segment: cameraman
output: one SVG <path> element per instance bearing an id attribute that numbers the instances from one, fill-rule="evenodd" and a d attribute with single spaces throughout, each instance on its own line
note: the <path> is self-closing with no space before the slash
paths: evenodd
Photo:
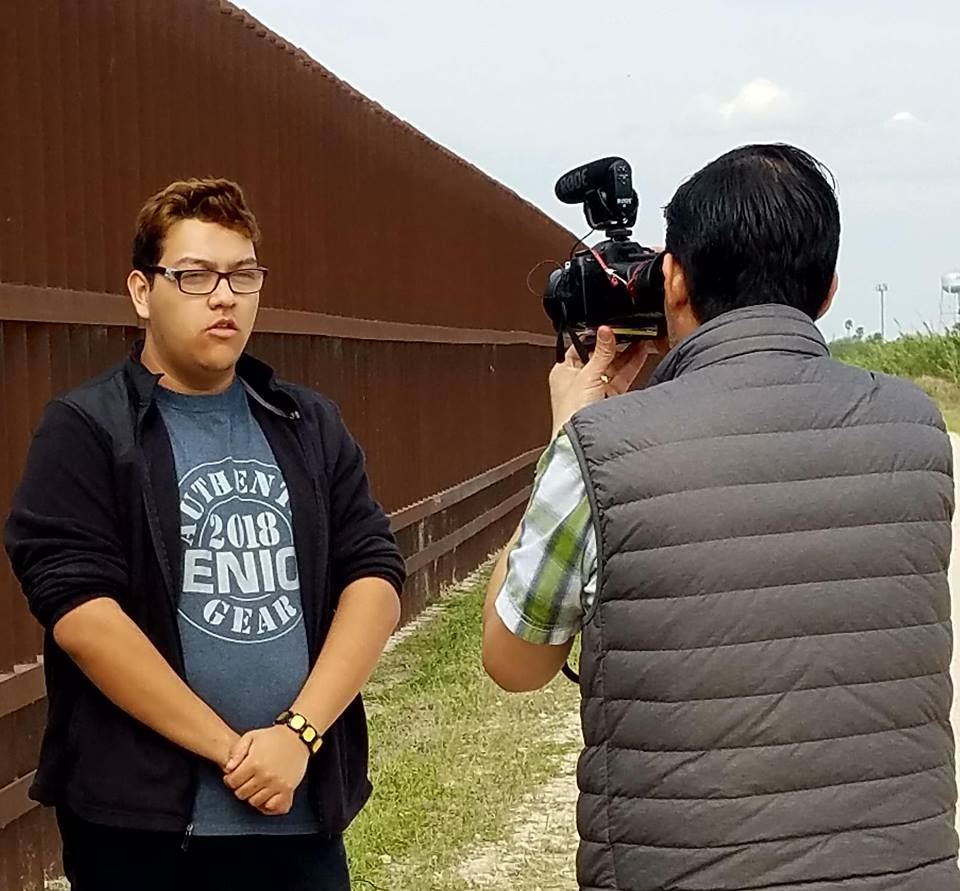
<path id="1" fill-rule="evenodd" d="M 680 187 L 666 210 L 665 305 L 672 350 L 659 364 L 648 387 L 626 393 L 645 364 L 645 351 L 636 347 L 617 358 L 609 329 L 584 367 L 572 352 L 550 376 L 555 438 L 540 463 L 531 502 L 489 585 L 482 649 L 486 670 L 505 690 L 522 691 L 542 687 L 559 671 L 580 631 L 584 748 L 578 771 L 579 883 L 582 889 L 775 889 L 788 891 L 958 891 L 954 746 L 950 722 L 952 637 L 947 576 L 954 497 L 950 443 L 937 408 L 911 384 L 834 362 L 815 324 L 835 296 L 840 223 L 836 196 L 817 160 L 789 145 L 753 145 L 732 151 L 705 167 Z"/>

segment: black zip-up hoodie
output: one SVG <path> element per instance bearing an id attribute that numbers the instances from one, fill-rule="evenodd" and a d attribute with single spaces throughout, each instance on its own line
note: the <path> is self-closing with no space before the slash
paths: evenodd
<path id="1" fill-rule="evenodd" d="M 198 759 L 127 715 L 103 696 L 56 644 L 51 631 L 58 620 L 80 604 L 102 595 L 114 598 L 181 677 L 184 670 L 176 613 L 182 570 L 178 490 L 172 449 L 154 397 L 159 378 L 140 364 L 141 343 L 124 363 L 49 404 L 34 437 L 6 527 L 5 545 L 31 609 L 45 630 L 45 670 L 49 703 L 48 721 L 31 796 L 45 805 L 65 805 L 83 819 L 104 824 L 159 831 L 185 831 L 191 818 Z M 370 494 L 362 452 L 347 430 L 335 404 L 311 390 L 278 381 L 269 367 L 245 354 L 236 369 L 289 489 L 308 646 L 312 666 L 325 640 L 341 591 L 354 580 L 380 576 L 401 591 L 406 569 L 383 510 Z M 347 827 L 369 797 L 367 728 L 362 701 L 359 695 L 327 732 L 320 753 L 311 759 L 306 782 L 325 832 L 336 835 Z"/>

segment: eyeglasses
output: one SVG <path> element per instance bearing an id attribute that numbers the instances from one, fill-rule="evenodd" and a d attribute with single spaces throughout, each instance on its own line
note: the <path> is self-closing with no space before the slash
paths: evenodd
<path id="1" fill-rule="evenodd" d="M 171 282 L 175 282 L 182 293 L 195 296 L 203 296 L 211 294 L 216 290 L 222 279 L 226 279 L 232 292 L 237 295 L 248 295 L 260 292 L 268 270 L 262 267 L 250 267 L 224 272 L 208 269 L 178 269 L 161 266 L 149 266 L 142 271 L 158 273 Z"/>

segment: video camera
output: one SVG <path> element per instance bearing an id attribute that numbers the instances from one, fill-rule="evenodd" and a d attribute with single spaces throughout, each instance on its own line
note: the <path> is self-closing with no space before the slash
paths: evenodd
<path id="1" fill-rule="evenodd" d="M 575 252 L 562 268 L 551 273 L 543 297 L 543 305 L 557 332 L 557 362 L 562 361 L 565 350 L 564 336 L 569 335 L 581 359 L 586 362 L 599 325 L 612 327 L 619 342 L 655 338 L 666 333 L 662 271 L 662 254 L 630 240 L 631 228 L 636 222 L 639 200 L 633 185 L 630 165 L 620 157 L 607 157 L 576 168 L 563 176 L 556 182 L 555 193 L 560 202 L 571 204 L 582 203 L 586 219 L 592 230 L 603 229 L 607 240 Z"/>

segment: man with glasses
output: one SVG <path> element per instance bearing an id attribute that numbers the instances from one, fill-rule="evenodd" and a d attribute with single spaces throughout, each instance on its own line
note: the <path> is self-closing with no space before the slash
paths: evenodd
<path id="1" fill-rule="evenodd" d="M 36 434 L 6 528 L 6 547 L 32 611 L 44 627 L 49 716 L 32 796 L 58 810 L 65 871 L 75 891 L 141 888 L 272 888 L 340 891 L 350 886 L 341 834 L 368 799 L 366 723 L 359 694 L 397 621 L 405 567 L 382 509 L 370 494 L 362 452 L 346 429 L 335 405 L 312 390 L 278 381 L 270 368 L 243 352 L 254 325 L 266 270 L 257 261 L 258 226 L 236 183 L 212 179 L 173 183 L 146 203 L 138 219 L 128 290 L 146 335 L 123 364 L 49 404 Z"/>

